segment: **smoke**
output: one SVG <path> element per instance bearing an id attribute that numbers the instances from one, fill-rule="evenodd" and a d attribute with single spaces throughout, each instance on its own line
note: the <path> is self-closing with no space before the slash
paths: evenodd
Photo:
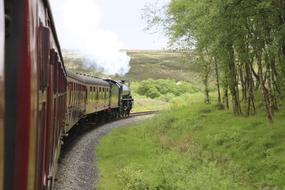
<path id="1" fill-rule="evenodd" d="M 63 49 L 67 49 L 79 51 L 88 61 L 86 61 L 86 66 L 93 66 L 96 68 L 102 68 L 105 73 L 113 75 L 116 74 L 124 75 L 129 71 L 130 67 L 129 65 L 130 59 L 126 52 L 122 51 L 123 47 L 123 43 L 118 38 L 114 32 L 104 29 L 101 26 L 102 15 L 100 11 L 100 7 L 99 0 L 86 0 L 82 1 L 74 0 L 51 0 L 51 5 L 58 34 L 61 45 Z"/>

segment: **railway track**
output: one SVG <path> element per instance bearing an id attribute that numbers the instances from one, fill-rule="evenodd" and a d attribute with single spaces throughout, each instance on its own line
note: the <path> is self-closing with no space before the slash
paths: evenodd
<path id="1" fill-rule="evenodd" d="M 144 112 L 138 112 L 130 113 L 130 117 L 134 117 L 138 116 L 149 115 L 158 113 L 160 111 L 146 111 Z"/>
<path id="2" fill-rule="evenodd" d="M 138 112 L 130 113 L 130 116 L 128 117 L 124 117 L 112 120 L 107 121 L 103 121 L 95 122 L 85 121 L 80 124 L 76 127 L 74 127 L 72 131 L 70 131 L 68 136 L 64 139 L 64 147 L 66 146 L 75 139 L 82 134 L 86 133 L 90 131 L 95 127 L 99 127 L 103 125 L 107 124 L 111 122 L 128 119 L 128 118 L 132 118 L 142 116 L 155 114 L 159 112 L 160 111 L 146 111 L 142 112 Z"/>
<path id="3" fill-rule="evenodd" d="M 100 126 L 96 125 L 90 126 L 89 130 L 82 133 L 69 144 L 65 147 L 66 148 L 62 151 L 55 183 L 55 190 L 67 190 L 92 189 L 96 189 L 95 187 L 99 177 L 99 172 L 95 166 L 96 156 L 94 149 L 98 144 L 101 137 L 109 133 L 113 129 L 125 126 L 142 120 L 147 117 L 141 117 L 137 115 L 142 114 L 150 114 L 155 112 L 147 112 L 143 113 L 142 112 L 138 113 L 134 113 L 139 117 L 129 117 L 124 119 L 120 119 L 110 122 L 103 124 Z"/>

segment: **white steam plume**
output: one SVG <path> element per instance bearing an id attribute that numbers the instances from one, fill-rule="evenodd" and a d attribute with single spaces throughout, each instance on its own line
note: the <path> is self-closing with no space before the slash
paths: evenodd
<path id="1" fill-rule="evenodd" d="M 123 44 L 118 38 L 116 34 L 111 31 L 106 30 L 101 27 L 101 20 L 102 16 L 100 11 L 99 0 L 84 0 L 80 1 L 76 0 L 51 0 L 51 4 L 58 33 L 62 48 L 80 51 L 88 60 L 87 66 L 94 64 L 95 67 L 101 68 L 108 74 L 118 74 L 123 75 L 127 73 L 130 68 L 129 64 L 130 58 L 126 53 L 121 51 Z"/>

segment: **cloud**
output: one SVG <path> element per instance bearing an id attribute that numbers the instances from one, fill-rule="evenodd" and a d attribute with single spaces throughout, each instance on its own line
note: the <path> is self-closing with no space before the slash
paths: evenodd
<path id="1" fill-rule="evenodd" d="M 126 53 L 120 50 L 124 48 L 123 44 L 115 33 L 101 27 L 101 23 L 102 17 L 100 5 L 98 0 L 86 0 L 82 1 L 74 0 L 51 0 L 51 5 L 53 12 L 57 30 L 62 48 L 76 50 L 80 52 L 89 60 L 87 64 L 95 64 L 94 66 L 102 68 L 107 74 L 126 74 L 130 68 L 129 64 L 130 58 Z"/>

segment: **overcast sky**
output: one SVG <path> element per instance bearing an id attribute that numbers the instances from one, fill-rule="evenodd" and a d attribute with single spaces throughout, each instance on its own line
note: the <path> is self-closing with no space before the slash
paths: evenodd
<path id="1" fill-rule="evenodd" d="M 80 25 L 82 30 L 88 29 L 89 26 L 84 27 L 84 25 L 96 25 L 96 30 L 100 30 L 101 35 L 100 40 L 96 43 L 104 43 L 104 38 L 109 38 L 110 34 L 121 48 L 132 49 L 158 49 L 166 47 L 166 38 L 160 35 L 149 34 L 144 31 L 145 23 L 143 22 L 141 17 L 142 13 L 142 9 L 147 2 L 153 2 L 156 0 L 79 0 L 50 0 L 54 14 L 56 25 L 63 48 L 68 48 L 72 46 L 69 41 L 76 36 L 67 33 L 69 33 L 72 27 L 77 27 L 78 22 L 82 22 L 76 18 L 76 16 L 85 15 L 85 19 Z M 71 11 L 75 15 L 69 16 Z M 74 26 L 72 26 L 72 19 L 74 22 Z M 170 0 L 160 0 L 167 2 Z M 80 34 L 76 28 L 78 36 Z M 106 35 L 102 34 L 102 33 L 109 33 Z M 82 4 L 87 2 L 87 4 Z"/>
<path id="2" fill-rule="evenodd" d="M 102 23 L 104 28 L 107 28 L 115 32 L 128 48 L 151 49 L 161 48 L 165 46 L 166 39 L 160 35 L 152 35 L 147 33 L 143 31 L 145 24 L 142 20 L 141 16 L 142 14 L 142 9 L 146 3 L 150 1 L 155 1 L 153 0 L 101 0 L 103 16 Z"/>

